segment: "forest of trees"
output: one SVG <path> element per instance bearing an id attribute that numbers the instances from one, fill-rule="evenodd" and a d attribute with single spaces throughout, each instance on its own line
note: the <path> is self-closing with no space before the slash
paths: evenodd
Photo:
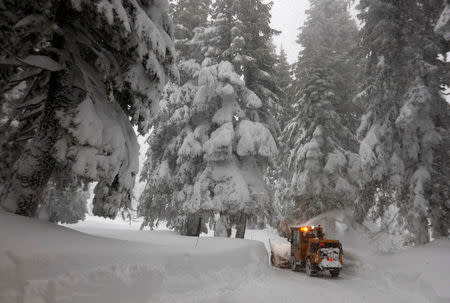
<path id="1" fill-rule="evenodd" d="M 450 75 L 447 61 L 450 48 L 450 2 L 441 0 L 398 1 L 394 0 L 311 0 L 305 23 L 299 29 L 297 42 L 302 48 L 295 63 L 290 64 L 282 46 L 278 53 L 273 41 L 279 31 L 271 26 L 272 2 L 260 0 L 108 0 L 93 1 L 81 0 L 36 1 L 0 0 L 0 130 L 0 203 L 5 210 L 24 216 L 37 216 L 53 222 L 72 223 L 85 218 L 90 183 L 94 183 L 93 215 L 114 218 L 121 211 L 132 210 L 132 199 L 137 200 L 137 215 L 144 218 L 142 226 L 153 228 L 162 223 L 184 235 L 194 236 L 210 228 L 216 236 L 231 236 L 234 227 L 236 237 L 244 238 L 246 227 L 276 226 L 283 220 L 297 224 L 329 210 L 351 209 L 356 223 L 367 221 L 390 225 L 395 232 L 402 233 L 405 243 L 424 244 L 431 239 L 450 236 L 450 106 L 445 97 Z M 148 135 L 146 160 L 139 175 L 137 135 Z M 141 197 L 132 197 L 136 177 L 146 184 Z M 349 14 L 351 5 L 356 5 L 357 20 Z"/>

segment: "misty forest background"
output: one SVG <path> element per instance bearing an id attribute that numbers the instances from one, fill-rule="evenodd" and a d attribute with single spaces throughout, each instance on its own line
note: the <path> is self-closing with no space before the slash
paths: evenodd
<path id="1" fill-rule="evenodd" d="M 450 107 L 444 96 L 449 83 L 448 57 L 450 36 L 450 2 L 441 0 L 398 1 L 394 0 L 310 0 L 306 23 L 299 29 L 298 41 L 302 48 L 295 64 L 289 64 L 283 48 L 278 54 L 272 39 L 280 32 L 270 26 L 272 2 L 257 0 L 141 0 L 48 0 L 28 1 L 0 0 L 0 130 L 0 200 L 4 210 L 26 216 L 36 216 L 52 222 L 74 223 L 85 218 L 90 184 L 95 183 L 92 214 L 113 219 L 118 215 L 143 217 L 143 227 L 153 228 L 162 223 L 184 235 L 196 235 L 210 227 L 216 236 L 230 236 L 232 227 L 236 227 L 236 237 L 244 238 L 245 228 L 277 227 L 283 219 L 290 223 L 302 222 L 324 212 L 336 209 L 352 210 L 354 223 L 372 222 L 395 237 L 404 245 L 428 243 L 432 238 L 448 237 L 450 225 Z M 148 135 L 146 159 L 139 175 L 139 147 L 136 135 Z M 132 195 L 136 177 L 146 184 L 139 198 Z M 350 6 L 358 11 L 357 20 L 349 14 Z"/>

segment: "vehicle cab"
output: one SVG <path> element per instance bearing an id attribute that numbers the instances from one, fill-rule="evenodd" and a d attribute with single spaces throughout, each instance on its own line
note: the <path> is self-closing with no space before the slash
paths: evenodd
<path id="1" fill-rule="evenodd" d="M 320 226 L 290 226 L 290 238 L 288 239 L 291 244 L 291 260 L 290 258 L 291 269 L 295 271 L 305 268 L 308 275 L 311 275 L 319 271 L 325 270 L 329 270 L 332 276 L 338 276 L 343 264 L 343 251 L 342 246 L 338 240 L 334 240 L 324 239 L 323 227 L 319 225 Z"/>

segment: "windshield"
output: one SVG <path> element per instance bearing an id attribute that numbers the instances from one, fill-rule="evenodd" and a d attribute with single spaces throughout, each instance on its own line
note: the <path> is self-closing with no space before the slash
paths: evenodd
<path id="1" fill-rule="evenodd" d="M 341 247 L 340 243 L 321 243 L 321 248 L 339 248 Z"/>

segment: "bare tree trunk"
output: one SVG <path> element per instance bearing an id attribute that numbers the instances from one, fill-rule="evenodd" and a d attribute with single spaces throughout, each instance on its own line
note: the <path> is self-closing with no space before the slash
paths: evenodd
<path id="1" fill-rule="evenodd" d="M 247 216 L 246 214 L 242 212 L 239 218 L 239 220 L 236 226 L 237 231 L 236 232 L 236 236 L 234 237 L 244 239 L 245 233 L 246 228 Z"/>

